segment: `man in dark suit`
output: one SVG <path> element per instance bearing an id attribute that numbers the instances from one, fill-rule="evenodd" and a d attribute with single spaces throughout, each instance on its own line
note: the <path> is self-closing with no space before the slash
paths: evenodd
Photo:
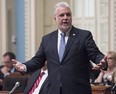
<path id="1" fill-rule="evenodd" d="M 44 66 L 44 62 L 47 61 L 48 63 L 48 77 L 50 85 L 49 87 L 48 94 L 91 94 L 91 89 L 89 81 L 90 77 L 89 76 L 89 70 L 90 60 L 95 63 L 97 64 L 94 68 L 94 69 L 98 69 L 101 68 L 106 65 L 105 59 L 103 54 L 100 52 L 93 39 L 91 32 L 90 32 L 86 30 L 79 29 L 72 26 L 72 14 L 68 4 L 65 2 L 61 2 L 55 5 L 54 18 L 58 26 L 58 29 L 53 32 L 49 34 L 44 36 L 43 38 L 39 49 L 35 56 L 30 60 L 24 63 L 23 64 L 17 61 L 13 60 L 14 64 L 15 67 L 20 71 L 31 72 L 36 70 Z"/>
<path id="2" fill-rule="evenodd" d="M 43 68 L 38 70 L 33 73 L 32 74 L 28 81 L 27 85 L 24 91 L 24 94 L 31 94 L 28 92 L 30 92 L 36 82 L 36 81 L 38 78 L 38 76 L 39 78 L 42 72 L 46 73 L 42 76 L 45 77 L 41 79 L 38 86 L 34 91 L 33 94 L 47 94 L 48 90 L 48 77 L 47 79 L 48 74 L 47 70 L 47 66 L 46 64 Z M 38 88 L 40 90 L 35 90 Z"/>

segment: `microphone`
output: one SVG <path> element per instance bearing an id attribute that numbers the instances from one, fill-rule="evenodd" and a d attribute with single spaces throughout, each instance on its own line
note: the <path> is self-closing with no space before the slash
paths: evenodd
<path id="1" fill-rule="evenodd" d="M 104 78 L 104 85 L 107 86 L 108 86 L 108 79 L 106 78 Z"/>
<path id="2" fill-rule="evenodd" d="M 16 88 L 20 86 L 20 82 L 17 81 L 12 89 L 9 93 L 10 94 L 12 94 L 16 89 Z"/>

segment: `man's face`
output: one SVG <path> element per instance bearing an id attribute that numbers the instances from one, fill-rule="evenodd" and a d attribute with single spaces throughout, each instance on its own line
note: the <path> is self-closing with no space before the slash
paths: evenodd
<path id="1" fill-rule="evenodd" d="M 56 10 L 54 20 L 55 18 L 55 20 L 57 24 L 59 29 L 64 32 L 68 31 L 70 29 L 72 21 L 72 17 L 70 9 L 65 7 L 58 7 Z"/>
<path id="2" fill-rule="evenodd" d="M 9 56 L 7 55 L 3 57 L 3 62 L 6 67 L 11 68 L 12 68 L 13 65 L 11 60 Z"/>

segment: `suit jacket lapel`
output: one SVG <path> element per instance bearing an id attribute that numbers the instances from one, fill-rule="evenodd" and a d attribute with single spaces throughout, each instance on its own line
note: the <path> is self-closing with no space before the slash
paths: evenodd
<path id="1" fill-rule="evenodd" d="M 52 45 L 51 45 L 53 50 L 55 54 L 54 54 L 57 60 L 58 62 L 59 60 L 59 58 L 57 46 L 58 42 L 57 43 L 58 39 L 57 41 L 58 37 L 58 31 L 56 30 L 53 34 L 51 41 Z"/>

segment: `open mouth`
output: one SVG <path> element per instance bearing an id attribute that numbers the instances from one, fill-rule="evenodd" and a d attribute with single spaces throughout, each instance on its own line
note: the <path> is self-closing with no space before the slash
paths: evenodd
<path id="1" fill-rule="evenodd" d="M 63 25 L 69 25 L 69 23 L 67 22 L 63 22 Z"/>

